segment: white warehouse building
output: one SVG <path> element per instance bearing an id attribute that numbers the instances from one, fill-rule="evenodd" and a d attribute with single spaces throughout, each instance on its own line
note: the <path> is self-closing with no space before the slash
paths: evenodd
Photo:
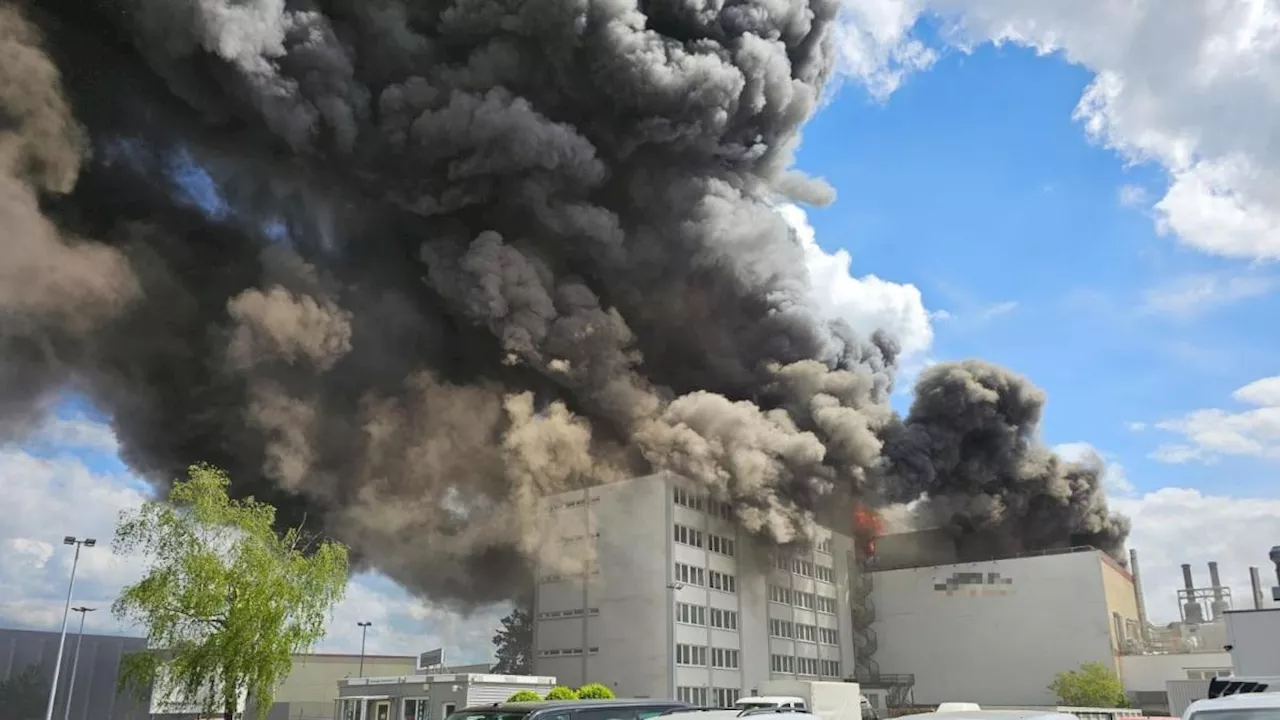
<path id="1" fill-rule="evenodd" d="M 882 569 L 872 573 L 877 648 L 874 658 L 882 672 L 914 674 L 913 700 L 920 705 L 962 700 L 987 705 L 1050 706 L 1058 702 L 1048 687 L 1057 672 L 1077 670 L 1082 663 L 1099 662 L 1123 677 L 1126 649 L 1141 638 L 1140 615 L 1132 575 L 1108 555 L 1093 548 L 1081 547 L 995 560 L 894 566 L 896 547 L 914 540 L 906 536 L 887 536 L 881 544 Z M 936 552 L 916 553 L 936 557 Z M 911 533 L 926 538 L 928 533 Z"/>
<path id="2" fill-rule="evenodd" d="M 546 568 L 538 576 L 534 607 L 534 674 L 555 677 L 568 686 L 599 681 L 625 697 L 672 697 L 702 705 L 728 705 L 767 679 L 844 679 L 854 668 L 849 598 L 850 574 L 854 571 L 852 539 L 822 528 L 817 546 L 794 557 L 783 557 L 739 532 L 726 506 L 696 493 L 692 484 L 672 474 L 658 474 L 543 498 L 568 555 L 586 556 L 588 569 Z"/>

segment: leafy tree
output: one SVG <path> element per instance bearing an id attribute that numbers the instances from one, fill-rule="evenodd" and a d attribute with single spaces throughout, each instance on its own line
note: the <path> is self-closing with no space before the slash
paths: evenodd
<path id="1" fill-rule="evenodd" d="M 536 692 L 529 690 L 520 690 L 511 695 L 507 700 L 507 702 L 534 702 L 542 700 L 542 697 Z"/>
<path id="2" fill-rule="evenodd" d="M 0 710 L 3 710 L 3 720 L 41 720 L 45 714 L 49 690 L 49 680 L 38 663 L 33 663 L 20 672 L 0 683 Z"/>
<path id="3" fill-rule="evenodd" d="M 613 699 L 616 697 L 614 693 L 608 686 L 598 683 L 589 683 L 577 689 L 576 694 L 579 699 Z"/>
<path id="4" fill-rule="evenodd" d="M 501 620 L 502 626 L 493 637 L 497 661 L 493 667 L 494 673 L 519 675 L 532 673 L 533 628 L 532 615 L 532 597 L 520 598 L 511 614 Z"/>
<path id="5" fill-rule="evenodd" d="M 1101 663 L 1093 662 L 1081 665 L 1079 671 L 1067 671 L 1058 673 L 1048 688 L 1058 696 L 1061 705 L 1079 707 L 1119 708 L 1128 707 L 1128 703 L 1121 680 L 1113 671 Z"/>
<path id="6" fill-rule="evenodd" d="M 291 654 L 308 652 L 323 635 L 333 607 L 344 595 L 348 574 L 348 550 L 341 544 L 305 535 L 300 526 L 279 534 L 274 530 L 275 508 L 250 498 L 236 501 L 228 497 L 229 477 L 208 464 L 190 466 L 187 480 L 175 483 L 167 501 L 148 501 L 139 510 L 122 512 L 113 547 L 122 554 L 144 554 L 150 564 L 142 580 L 124 588 L 111 609 L 119 619 L 145 627 L 152 648 L 123 658 L 120 684 L 142 693 L 151 684 L 177 702 L 198 706 L 203 714 L 221 713 L 226 720 L 232 720 L 240 698 L 249 695 L 257 720 L 265 719 L 277 687 L 291 669 Z"/>
<path id="7" fill-rule="evenodd" d="M 546 700 L 575 700 L 579 699 L 577 693 L 571 688 L 564 686 L 555 686 L 550 690 L 546 696 Z"/>

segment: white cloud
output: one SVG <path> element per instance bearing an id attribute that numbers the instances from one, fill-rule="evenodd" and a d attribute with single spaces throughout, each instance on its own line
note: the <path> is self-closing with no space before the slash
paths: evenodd
<path id="1" fill-rule="evenodd" d="M 809 224 L 805 210 L 793 204 L 785 204 L 778 207 L 781 215 L 795 230 L 802 244 L 811 281 L 813 302 L 832 316 L 843 318 L 856 331 L 866 336 L 881 328 L 900 342 L 904 362 L 915 360 L 932 345 L 933 335 L 929 312 L 925 309 L 920 290 L 913 285 L 893 283 L 872 275 L 855 278 L 851 273 L 851 256 L 844 249 L 829 254 L 817 244 L 814 228 Z"/>
<path id="2" fill-rule="evenodd" d="M 139 578 L 144 567 L 139 559 L 115 557 L 110 547 L 119 511 L 136 507 L 147 498 L 140 483 L 126 475 L 96 472 L 70 453 L 37 456 L 18 448 L 0 448 L 0 495 L 7 503 L 0 522 L 0 625 L 56 630 L 60 627 L 74 550 L 62 544 L 64 535 L 96 538 L 97 547 L 82 549 L 73 602 L 97 608 L 86 620 L 87 632 L 138 634 L 139 629 L 121 626 L 111 615 L 109 607 L 122 586 Z M 451 659 L 461 663 L 489 660 L 492 634 L 508 607 L 484 609 L 467 618 L 416 600 L 382 576 L 365 573 L 349 583 L 346 597 L 335 609 L 329 632 L 317 649 L 332 652 L 358 652 L 361 644 L 356 621 L 373 621 L 368 642 L 369 653 L 411 654 L 443 646 Z M 110 429 L 79 426 L 69 433 L 66 422 L 56 420 L 36 433 L 41 445 L 51 438 L 67 438 L 75 449 L 115 447 L 99 441 Z"/>
<path id="3" fill-rule="evenodd" d="M 1141 432 L 1147 429 L 1148 425 L 1146 422 L 1138 421 L 1131 421 L 1126 424 L 1126 428 L 1133 432 Z"/>
<path id="4" fill-rule="evenodd" d="M 991 305 L 985 308 L 980 312 L 979 317 L 980 321 L 986 321 L 1009 314 L 1016 310 L 1019 306 L 1018 301 L 1003 301 Z"/>
<path id="5" fill-rule="evenodd" d="M 1275 277 L 1252 274 L 1240 275 L 1225 275 L 1218 272 L 1185 276 L 1165 285 L 1148 290 L 1145 294 L 1142 311 L 1149 314 L 1159 314 L 1185 318 L 1197 316 L 1229 304 L 1263 296 L 1274 292 L 1280 285 Z"/>
<path id="6" fill-rule="evenodd" d="M 1274 118 L 1280 114 L 1280 86 L 1273 81 L 1280 73 L 1280 6 L 1272 0 L 1188 0 L 1177 4 L 1177 13 L 1155 0 L 1076 0 L 848 0 L 840 42 L 843 71 L 863 82 L 876 97 L 884 97 L 901 83 L 905 74 L 927 68 L 933 57 L 911 32 L 923 13 L 932 13 L 944 20 L 941 38 L 964 51 L 986 42 L 1012 42 L 1044 53 L 1061 52 L 1071 62 L 1089 68 L 1095 75 L 1073 114 L 1090 137 L 1134 162 L 1154 161 L 1166 170 L 1170 185 L 1153 207 L 1158 231 L 1174 233 L 1183 243 L 1215 255 L 1257 259 L 1280 259 L 1280 150 Z"/>
<path id="7" fill-rule="evenodd" d="M 1194 489 L 1164 488 L 1138 497 L 1113 499 L 1110 505 L 1133 519 L 1133 530 L 1128 546 L 1137 550 L 1148 612 L 1154 622 L 1167 622 L 1178 619 L 1176 592 L 1182 585 L 1180 564 L 1191 563 L 1197 585 L 1209 586 L 1207 562 L 1218 561 L 1223 584 L 1233 590 L 1233 606 L 1238 609 L 1253 608 L 1248 571 L 1249 566 L 1259 567 L 1264 585 L 1264 602 L 1270 605 L 1270 587 L 1276 584 L 1275 572 L 1267 556 L 1270 548 L 1280 540 L 1280 500 L 1205 495 Z"/>
<path id="8" fill-rule="evenodd" d="M 1275 460 L 1280 458 L 1280 375 L 1261 379 L 1237 389 L 1233 394 L 1235 401 L 1255 407 L 1236 411 L 1217 408 L 1200 409 L 1156 423 L 1154 427 L 1180 436 L 1179 441 L 1161 446 L 1150 455 L 1154 459 L 1165 463 L 1212 462 L 1223 456 L 1247 456 Z"/>
<path id="9" fill-rule="evenodd" d="M 1118 194 L 1118 199 L 1121 205 L 1128 207 L 1138 207 L 1147 204 L 1149 198 L 1146 191 L 1143 187 L 1134 185 L 1127 184 L 1120 187 Z"/>
<path id="10" fill-rule="evenodd" d="M 1106 456 L 1088 442 L 1062 443 L 1052 449 L 1065 460 L 1075 463 L 1102 464 L 1103 468 L 1102 484 L 1109 497 L 1131 496 L 1135 489 L 1128 477 L 1122 464 L 1113 458 Z"/>

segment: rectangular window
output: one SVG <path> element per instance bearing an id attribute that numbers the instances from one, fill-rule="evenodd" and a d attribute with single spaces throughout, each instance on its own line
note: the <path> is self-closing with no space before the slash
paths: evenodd
<path id="1" fill-rule="evenodd" d="M 819 595 L 816 597 L 817 603 L 817 611 L 822 613 L 835 614 L 836 612 L 836 599 Z"/>
<path id="2" fill-rule="evenodd" d="M 731 557 L 735 555 L 735 542 L 731 539 L 717 535 L 708 533 L 707 538 L 707 545 L 709 550 L 713 552 Z"/>
<path id="3" fill-rule="evenodd" d="M 815 577 L 819 580 L 829 583 L 834 583 L 834 570 L 830 567 L 819 565 L 814 565 Z"/>
<path id="4" fill-rule="evenodd" d="M 800 559 L 794 559 L 792 565 L 792 571 L 795 573 L 805 577 L 814 577 L 814 565 L 811 561 Z"/>
<path id="5" fill-rule="evenodd" d="M 677 622 L 694 625 L 706 626 L 706 615 L 707 607 L 682 603 L 677 603 L 676 614 Z"/>
<path id="6" fill-rule="evenodd" d="M 676 663 L 682 665 L 703 666 L 707 666 L 707 647 L 682 644 L 676 644 Z"/>
<path id="7" fill-rule="evenodd" d="M 673 539 L 677 542 L 699 548 L 704 547 L 703 532 L 679 524 L 674 525 Z"/>
<path id="8" fill-rule="evenodd" d="M 675 581 L 698 586 L 705 586 L 704 569 L 700 567 L 691 566 L 683 563 L 675 563 Z"/>
<path id="9" fill-rule="evenodd" d="M 704 687 L 692 687 L 682 686 L 677 688 L 677 700 L 695 706 L 706 706 L 708 698 L 708 688 Z"/>
<path id="10" fill-rule="evenodd" d="M 728 610 L 716 608 L 710 608 L 710 622 L 712 627 L 728 630 L 738 630 L 738 615 L 737 611 Z"/>
<path id="11" fill-rule="evenodd" d="M 712 663 L 712 667 L 726 669 L 737 669 L 739 666 L 739 651 L 735 649 L 719 648 L 713 648 L 711 652 Z"/>
<path id="12" fill-rule="evenodd" d="M 840 662 L 836 660 L 821 660 L 820 665 L 821 675 L 825 677 L 833 677 L 837 678 L 841 676 Z"/>
<path id="13" fill-rule="evenodd" d="M 775 553 L 773 556 L 773 564 L 775 568 L 789 572 L 791 571 L 791 562 L 786 556 L 781 553 Z"/>
<path id="14" fill-rule="evenodd" d="M 718 590 L 729 593 L 736 593 L 736 578 L 732 575 L 712 570 L 709 573 L 709 587 Z"/>
<path id="15" fill-rule="evenodd" d="M 775 655 L 770 655 L 770 668 L 772 672 L 776 673 L 795 674 L 795 657 L 788 655 Z"/>
<path id="16" fill-rule="evenodd" d="M 795 606 L 811 610 L 815 609 L 815 594 L 800 591 L 796 591 L 794 594 Z"/>
<path id="17" fill-rule="evenodd" d="M 774 618 L 770 618 L 770 634 L 775 637 L 787 638 L 790 639 L 794 638 L 794 627 L 793 622 Z"/>
<path id="18" fill-rule="evenodd" d="M 715 707 L 722 708 L 731 708 L 738 700 L 741 692 L 736 688 L 715 688 L 711 690 Z"/>
<path id="19" fill-rule="evenodd" d="M 798 674 L 816 676 L 819 674 L 819 663 L 817 658 L 797 657 L 796 660 Z"/>
<path id="20" fill-rule="evenodd" d="M 810 642 L 817 642 L 817 627 L 813 625 L 796 623 L 795 627 L 796 633 L 795 639 Z"/>
<path id="21" fill-rule="evenodd" d="M 790 589 L 775 585 L 771 585 L 769 588 L 770 601 L 781 604 L 788 605 L 792 604 L 792 592 Z"/>
<path id="22" fill-rule="evenodd" d="M 833 645 L 838 645 L 839 641 L 838 630 L 831 628 L 819 627 L 819 640 L 822 644 Z"/>
<path id="23" fill-rule="evenodd" d="M 830 537 L 820 541 L 817 546 L 818 553 L 832 554 L 832 546 Z"/>

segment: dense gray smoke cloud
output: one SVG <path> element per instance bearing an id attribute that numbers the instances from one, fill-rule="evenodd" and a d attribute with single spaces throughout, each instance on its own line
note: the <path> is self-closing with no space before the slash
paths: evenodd
<path id="1" fill-rule="evenodd" d="M 18 438 L 62 390 L 80 390 L 111 415 L 126 461 L 161 486 L 194 461 L 216 462 L 231 471 L 238 491 L 275 502 L 289 523 L 307 517 L 416 593 L 462 606 L 509 598 L 533 563 L 555 560 L 537 506 L 544 495 L 656 470 L 682 473 L 732 505 L 745 528 L 770 542 L 804 541 L 827 499 L 858 494 L 892 502 L 927 492 L 934 521 L 999 534 L 1016 550 L 1062 545 L 1083 534 L 1118 552 L 1127 529 L 1104 509 L 1096 468 L 1062 464 L 1034 440 L 1042 397 L 1024 380 L 978 365 L 940 366 L 926 375 L 912 416 L 900 421 L 887 406 L 898 348 L 890 337 L 862 337 L 810 307 L 801 247 L 774 206 L 778 201 L 826 202 L 831 188 L 791 169 L 792 153 L 830 74 L 837 0 L 746 0 L 703 6 L 664 0 L 45 0 L 0 6 L 0 440 Z"/>

